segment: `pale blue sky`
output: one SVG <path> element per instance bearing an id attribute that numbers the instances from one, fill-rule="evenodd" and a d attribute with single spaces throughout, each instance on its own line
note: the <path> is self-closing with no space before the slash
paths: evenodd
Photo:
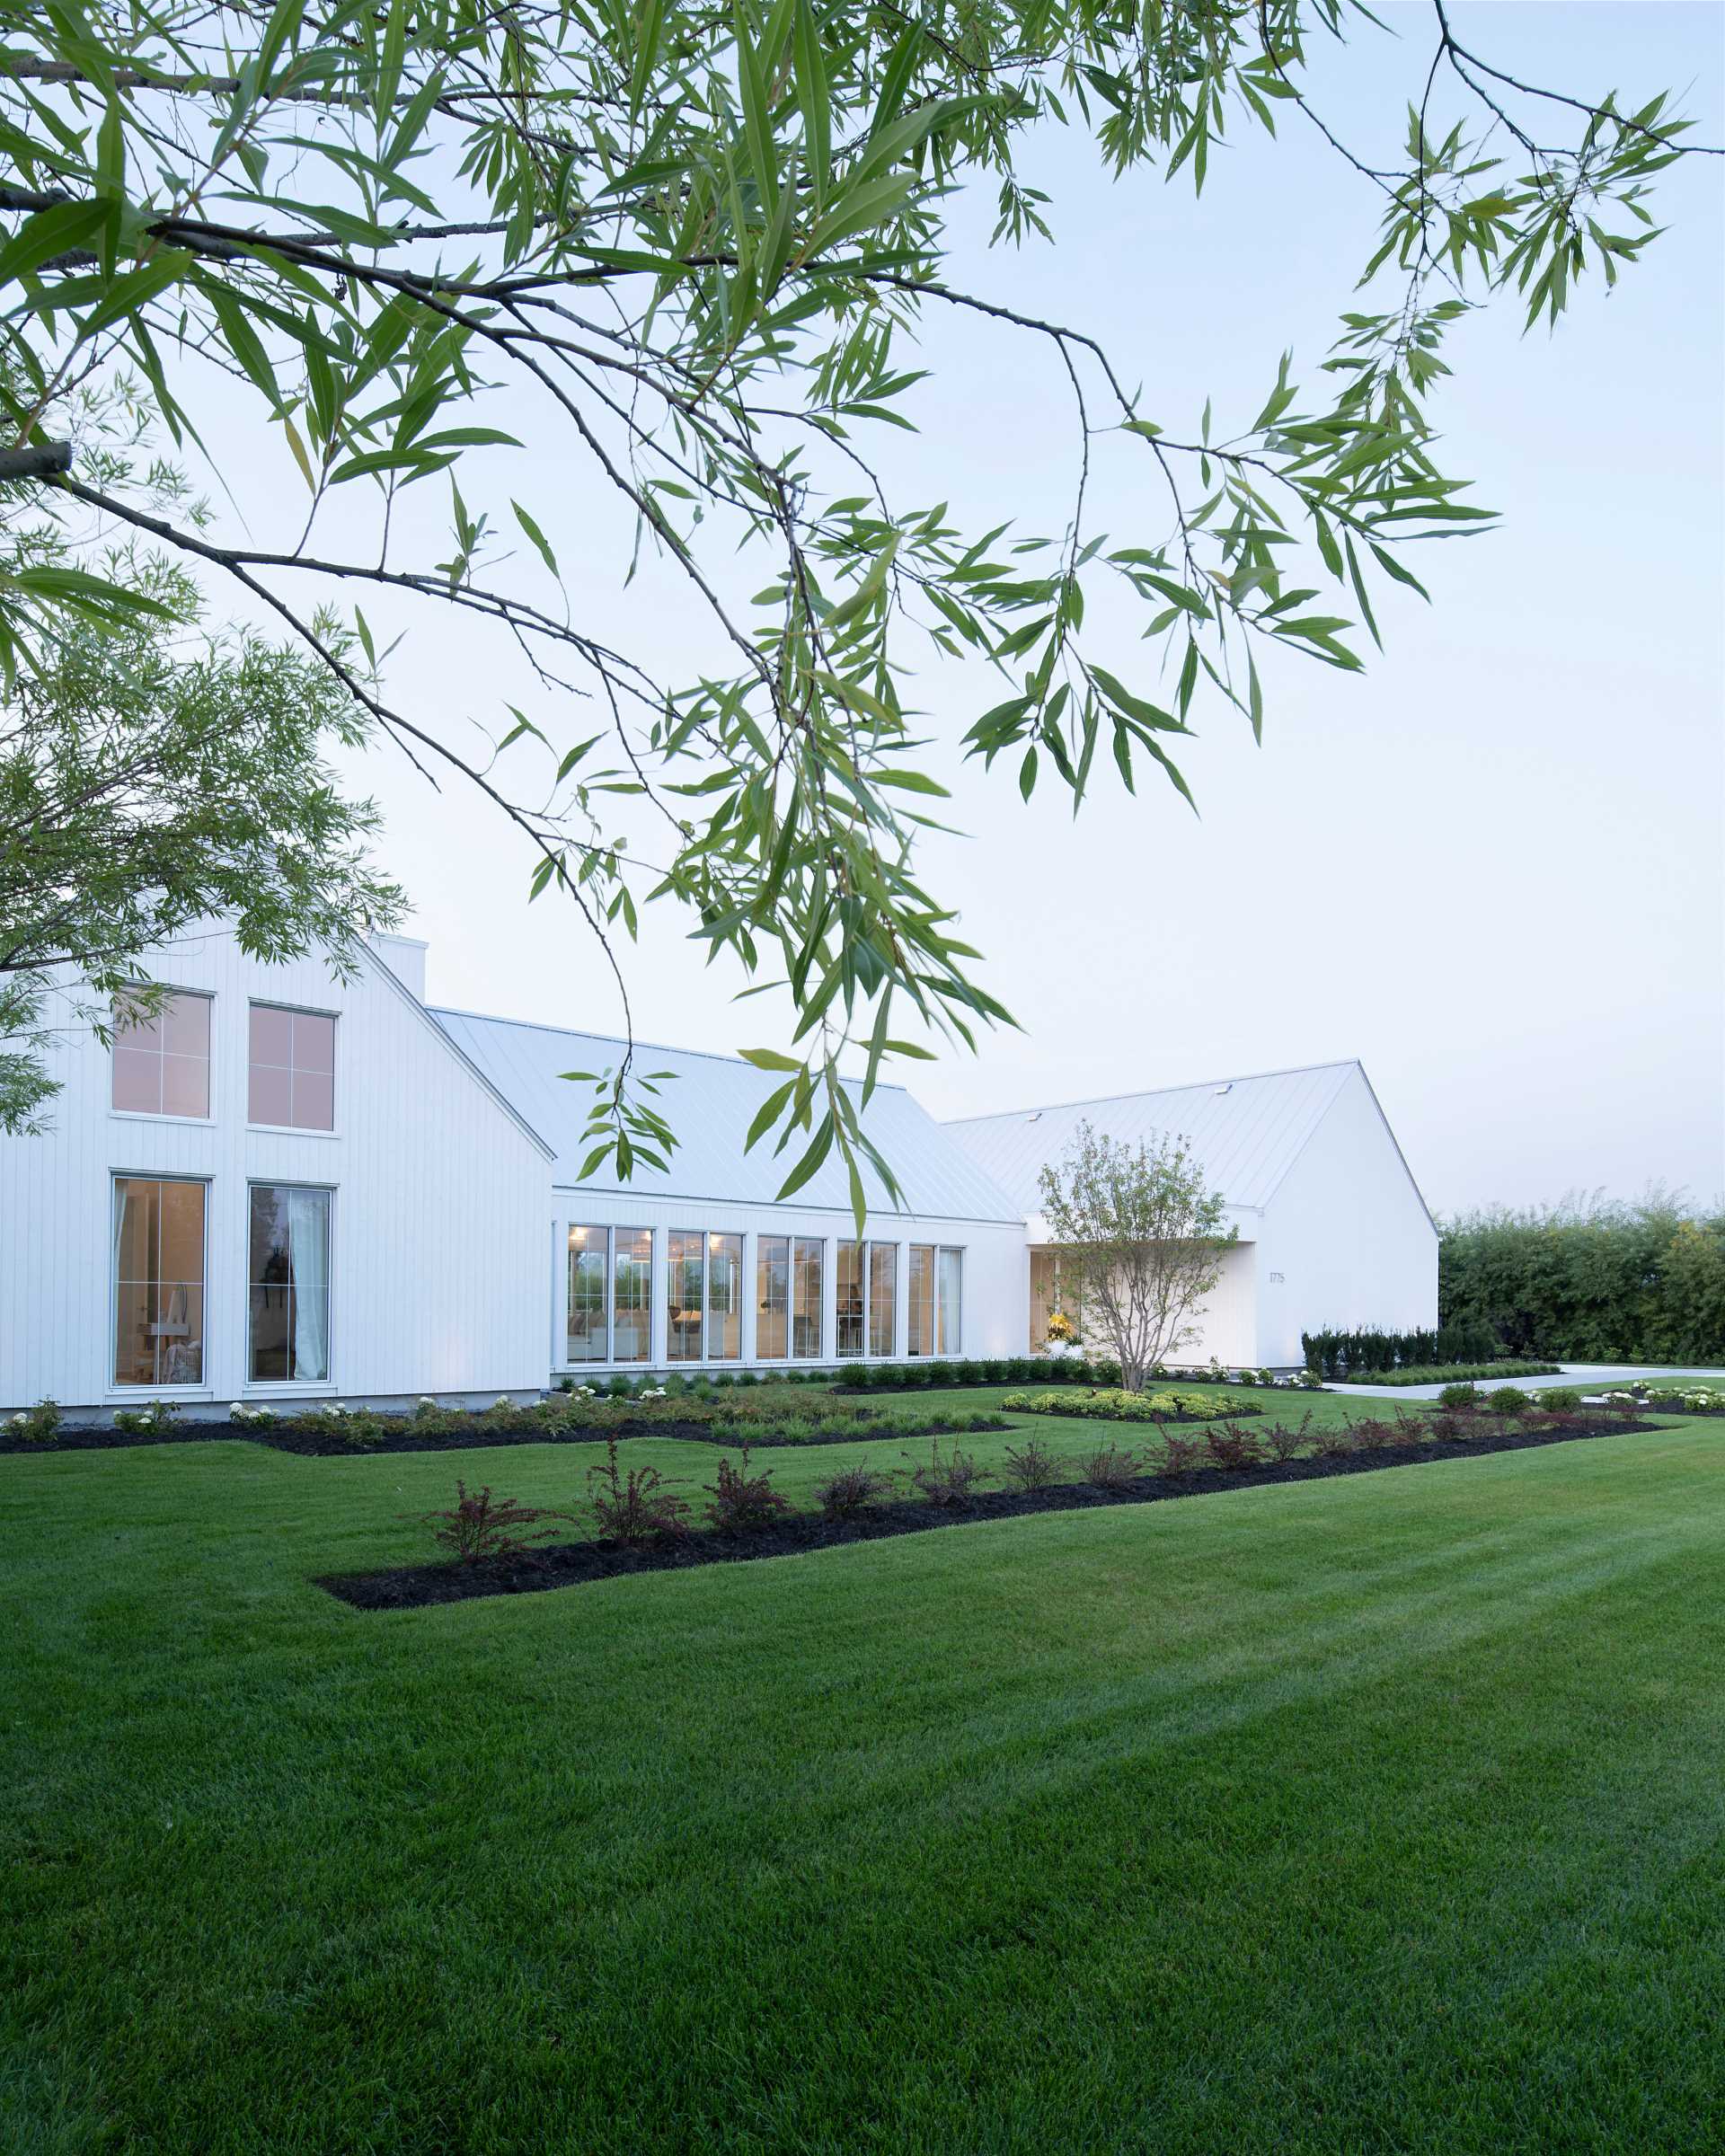
<path id="1" fill-rule="evenodd" d="M 998 691 L 949 667 L 925 679 L 937 761 L 969 837 L 932 845 L 926 870 L 989 959 L 986 979 L 1025 1028 L 916 1072 L 914 1087 L 937 1115 L 971 1113 L 1358 1055 L 1434 1206 L 1550 1200 L 1578 1186 L 1631 1195 L 1658 1179 L 1709 1197 L 1725 1186 L 1721 744 L 1721 166 L 1695 160 L 1666 176 L 1657 208 L 1672 228 L 1613 295 L 1586 292 L 1552 340 L 1506 309 L 1455 338 L 1456 379 L 1437 405 L 1450 461 L 1506 518 L 1493 536 L 1432 549 L 1422 568 L 1438 604 L 1384 603 L 1384 653 L 1359 677 L 1288 663 L 1275 681 L 1261 751 L 1239 720 L 1212 711 L 1185 760 L 1201 819 L 1164 787 L 1098 797 L 1075 825 L 1051 792 L 1024 809 L 1007 771 L 986 782 L 958 763 L 956 740 Z M 1287 345 L 1312 368 L 1372 246 L 1376 199 L 1290 115 L 1278 146 L 1255 137 L 1215 159 L 1202 203 L 1145 173 L 1111 183 L 1083 137 L 1049 131 L 1031 174 L 1052 193 L 1057 245 L 986 253 L 987 202 L 960 204 L 952 282 L 1099 335 L 1167 427 L 1189 432 L 1209 394 L 1221 429 L 1252 418 Z M 389 811 L 388 860 L 412 891 L 439 1001 L 606 1030 L 617 1023 L 602 963 L 551 899 L 526 907 L 526 860 L 506 827 L 459 790 L 434 797 L 392 752 L 378 751 L 362 774 Z M 1065 518 L 1074 439 L 1063 376 L 1042 341 L 931 315 L 919 437 L 889 441 L 880 461 L 906 503 L 946 498 L 978 530 L 1000 517 L 1057 532 Z M 1721 140 L 1722 11 L 1712 4 L 1576 5 L 1457 5 L 1456 31 L 1515 72 L 1579 91 L 1677 89 L 1706 140 Z M 649 574 L 622 589 L 625 531 L 588 470 L 534 446 L 531 458 L 498 461 L 496 506 L 519 492 L 546 524 L 587 617 L 693 666 L 721 663 L 673 579 Z M 671 921 L 644 935 L 631 973 L 641 1037 L 721 1051 L 780 1037 L 765 1000 L 740 1005 Z M 1391 152 L 1430 52 L 1425 8 L 1391 5 L 1401 42 L 1369 34 L 1318 71 L 1325 114 L 1361 150 Z M 445 726 L 495 718 L 506 675 L 495 652 L 432 619 L 394 673 L 396 692 Z M 1140 461 L 1108 456 L 1092 497 L 1092 519 L 1123 539 L 1161 535 Z M 1142 667 L 1132 622 L 1099 618 L 1117 672 Z M 569 740 L 594 729 L 536 699 L 534 713 Z"/>

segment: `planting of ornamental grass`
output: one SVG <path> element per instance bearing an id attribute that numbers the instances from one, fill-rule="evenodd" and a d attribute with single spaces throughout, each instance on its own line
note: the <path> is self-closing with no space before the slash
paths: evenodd
<path id="1" fill-rule="evenodd" d="M 1718 1798 L 1725 1766 L 1725 1429 L 1694 1417 L 1633 1432 L 1371 1473 L 992 1522 L 767 1562 L 621 1577 L 591 1589 L 361 1615 L 311 1585 L 314 1577 L 420 1561 L 458 1468 L 531 1507 L 568 1506 L 579 1471 L 566 1445 L 310 1460 L 241 1442 L 0 1459 L 7 1588 L 0 2142 L 8 2152 L 579 2151 L 1471 2151 L 1705 2149 L 1720 2110 L 1716 1963 L 1725 1907 Z M 1075 1457 L 1110 1443 L 1106 1422 L 1011 1412 L 964 1446 L 993 1475 L 1033 1441 Z M 773 1487 L 802 1508 L 836 1471 L 902 1470 L 903 1446 L 774 1453 Z M 720 1480 L 705 1447 L 632 1436 L 622 1459 L 703 1486 Z M 1345 1430 L 1363 1403 L 1314 1395 L 1313 1429 Z"/>

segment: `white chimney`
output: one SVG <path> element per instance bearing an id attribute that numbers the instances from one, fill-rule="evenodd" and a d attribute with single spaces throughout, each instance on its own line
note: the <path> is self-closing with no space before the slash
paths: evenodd
<path id="1" fill-rule="evenodd" d="M 426 953 L 429 946 L 425 941 L 390 933 L 376 932 L 370 939 L 373 947 L 395 976 L 420 1002 L 424 1003 L 426 995 Z"/>

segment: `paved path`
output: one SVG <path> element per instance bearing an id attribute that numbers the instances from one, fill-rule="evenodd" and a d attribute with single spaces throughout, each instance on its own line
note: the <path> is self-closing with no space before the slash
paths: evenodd
<path id="1" fill-rule="evenodd" d="M 1573 1384 L 1588 1392 L 1606 1391 L 1632 1380 L 1691 1379 L 1725 1389 L 1725 1372 L 1663 1365 L 1607 1365 L 1593 1364 L 1562 1364 L 1560 1375 L 1476 1381 L 1480 1392 L 1491 1392 L 1504 1384 L 1516 1384 L 1530 1391 L 1566 1383 Z M 1435 1400 L 1441 1389 L 1438 1384 L 1403 1387 L 1362 1384 L 1331 1384 L 1324 1389 L 1343 1396 L 1416 1401 Z"/>

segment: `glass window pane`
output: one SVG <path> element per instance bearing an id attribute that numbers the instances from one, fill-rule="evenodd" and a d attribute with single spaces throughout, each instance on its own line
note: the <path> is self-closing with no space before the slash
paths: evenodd
<path id="1" fill-rule="evenodd" d="M 822 1353 L 822 1244 L 819 1241 L 797 1239 L 795 1242 L 792 1291 L 792 1356 L 800 1357 L 818 1358 Z"/>
<path id="2" fill-rule="evenodd" d="M 783 1359 L 788 1350 L 787 1321 L 789 1301 L 790 1241 L 783 1237 L 762 1237 L 757 1243 L 757 1298 L 756 1354 L 761 1359 Z"/>
<path id="3" fill-rule="evenodd" d="M 297 1071 L 332 1074 L 333 1071 L 335 1021 L 332 1016 L 322 1013 L 295 1012 L 292 1016 L 293 1064 Z"/>
<path id="4" fill-rule="evenodd" d="M 116 1290 L 115 1383 L 119 1384 L 153 1384 L 155 1381 L 155 1339 L 150 1329 L 155 1289 L 145 1284 L 122 1284 Z"/>
<path id="5" fill-rule="evenodd" d="M 742 1237 L 739 1234 L 714 1233 L 708 1236 L 708 1308 L 707 1354 L 710 1360 L 737 1360 L 740 1355 L 740 1327 L 742 1292 Z"/>
<path id="6" fill-rule="evenodd" d="M 291 1074 L 288 1070 L 253 1063 L 249 1071 L 248 1118 L 252 1124 L 284 1126 L 290 1124 L 292 1115 Z"/>
<path id="7" fill-rule="evenodd" d="M 318 1130 L 332 1130 L 333 1127 L 333 1081 L 328 1074 L 306 1073 L 296 1068 L 292 1074 L 292 1110 L 289 1119 L 294 1127 Z"/>
<path id="8" fill-rule="evenodd" d="M 646 1362 L 651 1357 L 651 1231 L 618 1229 L 614 1232 L 614 1286 L 613 1359 L 618 1363 Z"/>
<path id="9" fill-rule="evenodd" d="M 287 1068 L 291 1064 L 292 1013 L 283 1009 L 253 1003 L 250 1011 L 250 1060 L 253 1066 L 261 1064 Z"/>
<path id="10" fill-rule="evenodd" d="M 856 1241 L 839 1240 L 836 1249 L 836 1354 L 840 1357 L 862 1356 L 864 1347 L 864 1305 L 863 1245 Z"/>
<path id="11" fill-rule="evenodd" d="M 160 1183 L 160 1277 L 166 1281 L 194 1281 L 201 1287 L 203 1276 L 205 1187 L 201 1182 L 166 1180 Z"/>
<path id="12" fill-rule="evenodd" d="M 158 1053 L 118 1046 L 113 1050 L 112 1108 L 131 1112 L 159 1113 L 162 1108 L 162 1061 Z"/>
<path id="13" fill-rule="evenodd" d="M 909 1250 L 908 1271 L 909 1306 L 908 1311 L 908 1354 L 914 1357 L 934 1354 L 933 1277 L 933 1246 L 911 1245 Z"/>
<path id="14" fill-rule="evenodd" d="M 896 1317 L 897 1245 L 876 1241 L 869 1246 L 869 1355 L 879 1357 L 890 1356 L 897 1353 Z"/>
<path id="15" fill-rule="evenodd" d="M 604 1227 L 571 1226 L 568 1232 L 568 1276 L 567 1359 L 571 1364 L 607 1360 L 606 1298 L 607 1232 Z"/>
<path id="16" fill-rule="evenodd" d="M 165 1054 L 161 1060 L 162 1110 L 165 1114 L 201 1118 L 208 1116 L 209 1068 L 208 1059 L 176 1054 Z"/>
<path id="17" fill-rule="evenodd" d="M 170 997 L 164 1007 L 161 1022 L 161 1047 L 167 1053 L 208 1059 L 210 1033 L 208 998 L 200 994 L 181 992 Z"/>
<path id="18" fill-rule="evenodd" d="M 961 1353 L 962 1252 L 960 1249 L 942 1248 L 939 1252 L 938 1352 L 942 1356 L 955 1357 Z"/>
<path id="19" fill-rule="evenodd" d="M 286 1286 L 253 1286 L 250 1291 L 251 1378 L 254 1382 L 286 1382 L 293 1376 L 292 1351 L 292 1289 Z"/>
<path id="20" fill-rule="evenodd" d="M 123 992 L 115 996 L 112 1008 L 112 1022 L 115 1046 L 159 1053 L 161 1047 L 161 1022 L 159 1017 L 135 1008 L 128 995 Z"/>
<path id="21" fill-rule="evenodd" d="M 114 1187 L 113 1291 L 115 1315 L 114 1374 L 117 1383 L 190 1384 L 202 1382 L 205 1185 L 177 1180 L 116 1178 Z"/>
<path id="22" fill-rule="evenodd" d="M 667 1238 L 668 1359 L 699 1361 L 703 1355 L 703 1314 L 704 1296 L 704 1237 L 697 1232 L 671 1232 Z"/>

